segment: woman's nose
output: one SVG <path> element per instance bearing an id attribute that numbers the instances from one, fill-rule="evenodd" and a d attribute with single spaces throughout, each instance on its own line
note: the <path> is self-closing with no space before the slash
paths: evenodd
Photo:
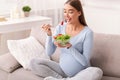
<path id="1" fill-rule="evenodd" d="M 69 14 L 67 13 L 64 15 L 67 17 L 69 17 Z"/>

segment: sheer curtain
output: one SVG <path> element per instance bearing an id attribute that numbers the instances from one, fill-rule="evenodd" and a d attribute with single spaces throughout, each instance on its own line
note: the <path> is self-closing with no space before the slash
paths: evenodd
<path id="1" fill-rule="evenodd" d="M 0 15 L 6 15 L 4 16 L 8 15 L 8 16 L 10 15 L 10 11 L 15 8 L 17 7 L 19 7 L 17 8 L 21 10 L 22 6 L 26 5 L 30 5 L 32 8 L 31 13 L 34 15 L 39 15 L 44 16 L 51 17 L 53 22 L 53 26 L 56 26 L 63 18 L 63 10 L 64 2 L 67 0 L 0 0 Z"/>
<path id="2" fill-rule="evenodd" d="M 13 10 L 11 9 L 16 8 L 16 5 L 19 9 L 23 8 L 21 7 L 25 5 L 30 5 L 32 7 L 32 11 L 31 11 L 33 15 L 39 15 L 44 16 L 51 17 L 53 22 L 53 26 L 56 26 L 62 19 L 63 21 L 63 9 L 64 3 L 67 1 L 65 0 L 0 0 L 0 15 L 7 14 L 9 15 L 10 14 L 10 10 Z"/>
<path id="3" fill-rule="evenodd" d="M 53 26 L 56 26 L 62 19 L 63 21 L 63 8 L 65 0 L 28 0 L 27 3 L 28 4 L 32 7 L 32 10 L 33 14 L 38 15 L 50 17 L 52 18 Z"/>
<path id="4" fill-rule="evenodd" d="M 63 20 L 63 9 L 64 3 L 68 0 L 28 0 L 28 2 L 32 7 L 35 15 L 39 15 L 51 17 L 53 21 L 53 26 L 55 26 L 60 22 Z M 87 0 L 81 0 L 82 4 Z"/>

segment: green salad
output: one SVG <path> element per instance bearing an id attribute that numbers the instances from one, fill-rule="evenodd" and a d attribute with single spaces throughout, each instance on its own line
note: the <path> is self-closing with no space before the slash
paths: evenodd
<path id="1" fill-rule="evenodd" d="M 59 34 L 56 36 L 54 36 L 55 41 L 56 41 L 62 45 L 64 46 L 65 44 L 69 42 L 70 38 L 71 37 L 67 34 Z"/>

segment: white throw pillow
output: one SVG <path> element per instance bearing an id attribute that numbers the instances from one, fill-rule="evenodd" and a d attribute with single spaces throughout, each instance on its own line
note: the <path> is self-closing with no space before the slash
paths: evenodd
<path id="1" fill-rule="evenodd" d="M 44 48 L 34 37 L 30 36 L 30 37 L 24 39 L 16 40 L 9 40 L 7 41 L 8 47 L 8 48 L 10 52 L 16 59 L 23 67 L 23 68 L 28 69 L 30 69 L 30 66 L 29 66 L 31 59 L 36 58 L 44 58 L 48 59 L 50 58 L 46 55 L 48 54 L 45 54 L 45 49 Z"/>

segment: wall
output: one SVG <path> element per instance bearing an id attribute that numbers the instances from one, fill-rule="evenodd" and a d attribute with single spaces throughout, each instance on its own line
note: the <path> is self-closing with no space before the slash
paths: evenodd
<path id="1" fill-rule="evenodd" d="M 120 22 L 119 24 L 120 20 L 120 4 L 119 6 L 120 0 L 84 0 L 84 7 L 83 5 L 86 20 L 88 24 L 94 32 L 102 33 L 113 34 L 119 34 L 120 36 Z M 22 4 L 32 4 L 30 5 L 34 4 L 35 5 L 35 3 L 38 2 L 39 5 L 35 6 L 33 6 L 32 6 L 35 11 L 39 10 L 40 9 L 44 9 L 44 6 L 47 6 L 48 10 L 49 9 L 55 8 L 55 5 L 52 5 L 53 2 L 57 4 L 61 4 L 60 5 L 56 7 L 60 8 L 63 4 L 63 2 L 64 1 L 60 0 L 56 2 L 55 1 L 57 0 L 34 0 L 37 2 L 34 2 L 33 4 L 33 0 L 29 0 L 29 3 L 28 1 L 27 3 L 28 0 L 25 0 L 25 3 Z M 2 35 L 0 33 L 0 45 L 4 45 L 4 44 L 6 45 L 5 42 L 7 39 L 12 37 L 12 35 L 15 35 L 14 39 L 15 39 L 24 38 L 28 36 L 29 35 L 23 35 L 27 32 L 19 32 L 15 33 L 11 33 Z M 6 46 L 0 46 L 0 52 L 3 53 L 8 52 L 4 50 Z M 54 15 L 52 9 L 49 14 L 49 16 L 55 17 L 52 15 Z M 63 14 L 61 13 L 63 12 L 58 10 L 57 14 Z M 46 3 L 42 6 L 40 5 L 42 2 Z M 4 1 L 10 1 L 8 0 L 0 0 L 1 2 Z M 36 10 L 36 7 L 40 7 L 38 8 Z M 0 8 L 2 9 L 1 6 Z M 49 6 L 48 4 L 49 2 Z M 19 35 L 19 38 L 18 37 Z"/>
<path id="2" fill-rule="evenodd" d="M 84 7 L 84 11 L 85 15 L 88 25 L 92 28 L 94 32 L 102 33 L 111 34 L 119 34 L 120 36 L 120 4 L 119 6 L 120 0 L 111 1 L 107 0 L 87 0 L 89 1 L 85 3 Z"/>
<path id="3" fill-rule="evenodd" d="M 11 10 L 15 8 L 17 6 L 21 9 L 22 6 L 26 5 L 30 5 L 32 7 L 32 11 L 36 11 L 41 10 L 51 9 L 62 8 L 64 4 L 65 1 L 63 0 L 0 0 L 0 15 L 9 14 Z"/>

